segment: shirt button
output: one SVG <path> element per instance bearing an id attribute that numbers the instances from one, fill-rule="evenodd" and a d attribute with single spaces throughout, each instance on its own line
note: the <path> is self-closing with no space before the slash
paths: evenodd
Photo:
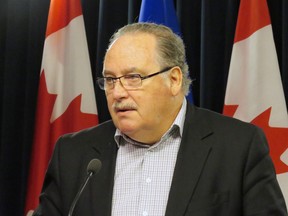
<path id="1" fill-rule="evenodd" d="M 147 211 L 143 211 L 142 215 L 144 216 L 148 216 L 148 212 Z"/>
<path id="2" fill-rule="evenodd" d="M 147 178 L 146 181 L 146 183 L 150 183 L 152 181 L 151 178 Z"/>

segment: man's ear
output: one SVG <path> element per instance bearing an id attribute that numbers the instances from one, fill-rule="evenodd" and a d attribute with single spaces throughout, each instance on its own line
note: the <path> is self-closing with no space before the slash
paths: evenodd
<path id="1" fill-rule="evenodd" d="M 172 68 L 169 76 L 170 78 L 171 87 L 170 85 L 171 91 L 171 93 L 175 96 L 181 92 L 182 86 L 182 72 L 180 68 L 178 67 L 174 67 L 173 70 Z"/>

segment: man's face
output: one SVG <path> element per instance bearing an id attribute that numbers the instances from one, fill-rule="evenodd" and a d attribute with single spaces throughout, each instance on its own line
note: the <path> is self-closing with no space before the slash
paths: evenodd
<path id="1" fill-rule="evenodd" d="M 169 78 L 164 78 L 161 74 L 147 79 L 142 80 L 142 84 L 139 88 L 131 90 L 125 89 L 117 79 L 113 89 L 106 90 L 106 94 L 109 111 L 116 127 L 131 138 L 140 142 L 154 142 L 156 137 L 161 136 L 163 131 L 170 126 L 170 122 L 169 107 L 172 97 Z M 123 75 L 136 73 L 142 76 L 148 75 L 163 69 L 156 60 L 156 39 L 152 35 L 140 33 L 135 34 L 129 34 L 122 36 L 114 42 L 107 52 L 104 62 L 104 68 L 103 73 L 105 77 L 118 77 Z M 167 74 L 171 73 L 168 70 Z"/>

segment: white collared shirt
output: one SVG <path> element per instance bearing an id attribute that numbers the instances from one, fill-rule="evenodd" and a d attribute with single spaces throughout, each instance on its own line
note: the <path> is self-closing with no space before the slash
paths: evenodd
<path id="1" fill-rule="evenodd" d="M 175 120 L 170 128 L 163 136 L 160 141 L 153 145 L 143 145 L 132 140 L 123 134 L 118 130 L 116 130 L 115 139 L 119 148 L 117 156 L 114 183 L 112 206 L 112 216 L 135 216 L 139 215 L 148 216 L 156 216 L 165 215 L 165 212 L 177 157 L 182 135 L 187 103 L 185 99 L 184 99 L 180 110 Z"/>

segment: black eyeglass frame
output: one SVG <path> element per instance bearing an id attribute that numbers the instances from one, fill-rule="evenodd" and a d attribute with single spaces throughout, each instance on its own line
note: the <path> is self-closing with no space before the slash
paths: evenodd
<path id="1" fill-rule="evenodd" d="M 105 79 L 107 79 L 108 78 L 112 80 L 113 85 L 111 89 L 113 89 L 115 85 L 116 80 L 120 80 L 119 81 L 124 88 L 127 89 L 127 84 L 126 86 L 121 82 L 121 78 L 126 77 L 132 76 L 136 76 L 137 75 L 141 80 L 140 85 L 136 87 L 132 87 L 131 89 L 135 89 L 141 86 L 142 84 L 142 80 L 144 80 L 165 72 L 167 72 L 176 66 L 172 66 L 174 67 L 167 67 L 157 72 L 150 74 L 146 76 L 142 76 L 139 74 L 129 74 L 118 77 L 98 77 L 96 80 L 98 85 L 100 89 L 105 90 L 107 90 L 107 88 L 105 88 Z M 129 86 L 128 89 L 130 89 Z"/>

